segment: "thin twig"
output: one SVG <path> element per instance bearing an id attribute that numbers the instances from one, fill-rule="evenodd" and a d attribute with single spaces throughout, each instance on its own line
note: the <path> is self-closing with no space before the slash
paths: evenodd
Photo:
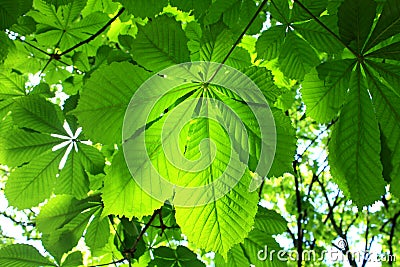
<path id="1" fill-rule="evenodd" d="M 306 12 L 322 27 L 338 41 L 346 48 L 355 56 L 358 58 L 360 56 L 348 45 L 335 33 L 330 29 L 317 17 L 306 7 L 298 0 L 294 0 L 294 3 L 299 5 L 299 7 L 303 9 Z"/>
<path id="2" fill-rule="evenodd" d="M 222 67 L 223 65 L 228 59 L 233 52 L 234 50 L 240 42 L 243 37 L 248 30 L 251 26 L 268 1 L 269 0 L 264 0 L 259 6 L 257 10 L 245 28 L 239 36 L 236 41 L 231 48 L 224 58 L 221 62 L 219 66 L 207 82 L 207 83 L 211 83 L 211 82 L 215 77 Z"/>
<path id="3" fill-rule="evenodd" d="M 93 40 L 103 32 L 125 11 L 125 9 L 124 7 L 119 10 L 119 11 L 114 17 L 109 20 L 107 24 L 106 24 L 99 30 L 88 38 L 83 41 L 82 41 L 68 49 L 61 53 L 59 56 L 63 56 L 63 55 L 67 54 L 72 51 L 83 45 L 88 43 Z"/>

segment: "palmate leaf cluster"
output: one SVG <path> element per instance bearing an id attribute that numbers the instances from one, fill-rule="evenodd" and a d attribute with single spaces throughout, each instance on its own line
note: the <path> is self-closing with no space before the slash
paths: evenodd
<path id="1" fill-rule="evenodd" d="M 276 127 L 276 150 L 268 178 L 276 177 L 293 172 L 292 162 L 296 151 L 295 131 L 286 112 L 285 97 L 291 94 L 291 85 L 298 86 L 306 108 L 306 115 L 322 124 L 332 124 L 329 146 L 329 162 L 333 178 L 345 195 L 360 207 L 372 204 L 385 194 L 385 187 L 389 184 L 391 193 L 400 197 L 400 93 L 397 86 L 400 81 L 400 4 L 398 0 L 348 0 L 340 1 L 318 0 L 275 0 L 265 1 L 241 0 L 161 0 L 116 1 L 104 0 L 49 0 L 19 1 L 0 0 L 0 118 L 0 163 L 11 169 L 4 191 L 10 206 L 20 209 L 41 206 L 36 222 L 44 246 L 51 258 L 42 257 L 33 247 L 25 245 L 10 246 L 0 250 L 1 265 L 30 266 L 76 266 L 84 264 L 82 253 L 75 249 L 81 239 L 88 248 L 91 264 L 134 262 L 139 266 L 205 266 L 208 251 L 215 252 L 215 266 L 285 266 L 286 262 L 258 260 L 257 252 L 265 247 L 281 249 L 272 236 L 286 231 L 286 222 L 280 215 L 259 205 L 260 194 L 248 190 L 260 158 L 261 137 L 257 122 L 246 104 L 234 93 L 210 83 L 205 91 L 202 84 L 189 83 L 159 101 L 147 124 L 150 160 L 173 180 L 189 186 L 205 185 L 217 179 L 228 163 L 231 145 L 224 129 L 210 120 L 193 118 L 180 137 L 180 147 L 186 158 L 196 161 L 202 139 L 212 139 L 219 152 L 211 165 L 198 174 L 182 175 L 168 161 L 163 152 L 159 133 L 170 112 L 186 99 L 207 98 L 221 101 L 239 115 L 249 137 L 245 140 L 238 134 L 233 141 L 249 147 L 249 161 L 235 164 L 246 168 L 240 182 L 225 196 L 208 204 L 196 207 L 175 207 L 170 198 L 162 201 L 153 198 L 138 185 L 126 165 L 122 149 L 122 131 L 125 112 L 132 96 L 148 78 L 169 66 L 192 61 L 207 61 L 224 63 L 243 72 L 257 84 L 270 106 Z M 146 180 L 146 165 L 133 174 Z M 32 75 L 40 72 L 40 82 L 32 85 Z M 220 112 L 225 121 L 233 121 L 229 112 Z M 202 154 L 212 155 L 210 146 Z"/>

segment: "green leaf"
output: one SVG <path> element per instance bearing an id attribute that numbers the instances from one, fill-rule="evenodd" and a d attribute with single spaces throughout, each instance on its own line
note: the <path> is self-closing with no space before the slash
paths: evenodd
<path id="1" fill-rule="evenodd" d="M 29 162 L 36 157 L 47 151 L 51 150 L 52 147 L 60 143 L 60 140 L 47 135 L 40 134 L 18 129 L 14 129 L 1 138 L 2 147 L 0 149 L 0 162 L 9 166 L 13 166 L 14 167 Z"/>
<path id="2" fill-rule="evenodd" d="M 378 72 L 380 76 L 384 78 L 388 84 L 390 84 L 393 89 L 394 92 L 400 97 L 400 93 L 396 85 L 400 83 L 400 66 L 392 64 L 384 63 L 374 62 L 370 60 L 367 60 L 368 64 L 372 66 L 374 70 Z"/>
<path id="3" fill-rule="evenodd" d="M 368 68 L 366 72 L 368 78 L 368 83 L 371 89 L 371 93 L 378 120 L 379 119 L 381 135 L 385 142 L 385 150 L 381 153 L 387 153 L 383 163 L 385 179 L 391 180 L 391 191 L 398 196 L 400 192 L 398 191 L 399 186 L 400 160 L 400 108 L 400 96 L 394 93 L 393 89 L 384 84 L 373 74 L 369 68 Z"/>
<path id="4" fill-rule="evenodd" d="M 264 31 L 258 39 L 256 43 L 257 58 L 261 59 L 270 60 L 277 58 L 279 54 L 286 35 L 286 31 L 285 26 L 281 25 L 269 28 L 268 30 Z"/>
<path id="5" fill-rule="evenodd" d="M 69 254 L 68 255 L 63 262 L 62 261 L 61 267 L 74 267 L 78 266 L 83 265 L 83 256 L 81 251 L 76 251 Z"/>
<path id="6" fill-rule="evenodd" d="M 49 197 L 56 181 L 56 175 L 58 172 L 58 166 L 63 154 L 61 149 L 60 151 L 46 153 L 36 158 L 29 163 L 11 173 L 8 179 L 5 190 L 5 194 L 10 204 L 11 205 L 20 209 L 29 208 L 37 205 Z"/>
<path id="7" fill-rule="evenodd" d="M 48 203 L 42 208 L 40 213 L 37 218 L 37 222 L 39 231 L 43 232 L 42 241 L 45 248 L 60 262 L 62 255 L 70 250 L 75 246 L 76 246 L 93 214 L 101 208 L 100 200 L 98 196 L 92 196 L 82 200 L 77 200 L 70 196 L 64 195 L 60 195 L 50 199 Z"/>
<path id="8" fill-rule="evenodd" d="M 306 76 L 302 84 L 301 92 L 304 102 L 307 107 L 306 111 L 308 116 L 309 116 L 321 123 L 328 123 L 336 116 L 344 102 L 349 83 L 352 70 L 354 66 L 354 60 L 342 60 L 338 61 L 328 62 L 320 65 L 314 70 Z"/>
<path id="9" fill-rule="evenodd" d="M 269 177 L 273 176 L 278 177 L 287 172 L 292 173 L 292 163 L 296 148 L 295 130 L 292 125 L 289 117 L 284 114 L 281 110 L 277 109 L 272 109 L 272 111 L 274 118 L 276 130 L 276 149 L 271 168 L 268 174 Z"/>
<path id="10" fill-rule="evenodd" d="M 189 52 L 187 45 L 188 40 L 181 26 L 181 24 L 174 19 L 166 16 L 159 16 L 145 25 L 144 27 L 140 27 L 136 39 L 133 40 L 130 46 L 132 56 L 139 64 L 147 69 L 154 71 L 159 71 L 169 66 L 190 61 Z"/>
<path id="11" fill-rule="evenodd" d="M 57 179 L 57 183 L 55 189 L 55 194 L 67 194 L 73 196 L 78 199 L 81 199 L 87 196 L 87 192 L 89 191 L 89 180 L 86 174 L 78 156 L 79 152 L 71 151 L 68 156 L 68 158 L 62 170 L 61 170 Z"/>
<path id="12" fill-rule="evenodd" d="M 340 53 L 343 49 L 343 45 L 339 42 L 328 32 L 323 28 L 315 20 L 312 20 L 302 23 L 293 24 L 294 29 L 303 36 L 303 38 L 319 51 L 323 52 L 334 53 Z M 327 26 L 331 30 L 336 33 L 338 31 L 337 24 L 337 16 L 323 16 L 318 19 Z"/>
<path id="13" fill-rule="evenodd" d="M 217 23 L 220 18 L 222 14 L 228 10 L 236 5 L 238 5 L 239 0 L 233 0 L 235 1 L 229 0 L 218 0 L 214 1 L 209 9 L 209 11 L 206 15 L 204 19 L 204 23 L 207 25 Z"/>
<path id="14" fill-rule="evenodd" d="M 0 62 L 2 62 L 6 59 L 10 48 L 14 46 L 13 42 L 11 40 L 7 35 L 6 33 L 1 31 L 0 34 Z M 1 96 L 1 92 L 0 94 Z"/>
<path id="15" fill-rule="evenodd" d="M 327 6 L 328 0 L 301 0 L 301 2 L 314 16 L 319 17 L 321 13 L 325 10 Z M 298 5 L 296 1 L 295 0 L 293 7 L 292 15 L 291 17 L 291 21 L 303 21 L 307 20 L 312 19 L 312 16 L 309 14 Z"/>
<path id="16" fill-rule="evenodd" d="M 385 46 L 366 55 L 366 57 L 380 58 L 387 59 L 400 60 L 400 42 L 396 42 L 389 45 Z"/>
<path id="17" fill-rule="evenodd" d="M 82 200 L 78 200 L 71 196 L 67 195 L 59 195 L 50 199 L 46 205 L 44 205 L 36 219 L 37 225 L 38 230 L 43 233 L 51 233 L 57 230 L 62 228 L 69 223 L 75 219 L 79 214 L 83 213 L 88 210 L 101 206 L 100 198 L 97 196 L 92 196 Z"/>
<path id="18" fill-rule="evenodd" d="M 310 46 L 307 42 L 302 39 L 293 32 L 289 32 L 281 49 L 281 52 L 279 56 L 279 66 L 282 72 L 289 78 L 293 79 L 302 80 L 307 73 L 315 66 L 320 62 L 314 50 Z"/>
<path id="19" fill-rule="evenodd" d="M 250 0 L 241 0 L 223 13 L 223 21 L 233 32 L 237 32 L 241 33 L 249 22 L 251 21 L 253 17 L 256 13 L 258 8 L 255 2 Z M 262 28 L 263 24 L 265 20 L 265 13 L 261 12 L 254 20 L 246 33 L 246 34 L 250 35 L 254 35 L 259 33 Z"/>
<path id="20" fill-rule="evenodd" d="M 380 161 L 380 136 L 378 124 L 364 78 L 361 73 L 360 67 L 357 65 L 357 70 L 352 76 L 350 84 L 351 90 L 343 107 L 340 118 L 334 126 L 332 133 L 332 138 L 329 144 L 329 157 L 333 178 L 340 180 L 339 185 L 344 192 L 348 194 L 355 203 L 360 207 L 374 203 L 385 191 L 385 184 L 382 174 L 382 165 Z"/>
<path id="21" fill-rule="evenodd" d="M 203 267 L 207 266 L 204 263 L 197 259 L 197 255 L 186 247 L 182 246 L 177 246 L 176 251 L 168 247 L 160 247 L 156 248 L 153 252 L 154 260 L 149 263 L 149 266 L 170 266 L 193 267 Z"/>
<path id="22" fill-rule="evenodd" d="M 39 11 L 33 11 L 28 14 L 38 23 L 37 27 L 41 29 L 36 36 L 38 43 L 51 46 L 59 45 L 60 50 L 63 51 L 88 38 L 99 30 L 109 21 L 109 17 L 105 14 L 101 12 L 94 12 L 83 18 L 79 18 L 81 11 L 86 6 L 86 1 L 73 0 L 67 5 L 60 6 L 57 10 L 54 6 L 46 4 L 45 2 L 39 0 L 35 2 L 35 8 Z"/>
<path id="23" fill-rule="evenodd" d="M 243 71 L 243 73 L 255 83 L 262 92 L 265 97 L 270 105 L 276 101 L 277 99 L 281 94 L 282 93 L 280 89 L 275 85 L 271 71 L 270 71 L 265 68 L 257 67 L 253 66 L 249 68 L 248 68 Z"/>
<path id="24" fill-rule="evenodd" d="M 44 0 L 47 4 L 52 5 L 53 5 L 57 8 L 56 9 L 60 6 L 66 5 L 71 3 L 75 0 Z M 87 1 L 85 0 L 84 0 L 85 2 Z"/>
<path id="25" fill-rule="evenodd" d="M 128 12 L 136 17 L 142 17 L 140 18 L 150 17 L 154 17 L 154 16 L 159 14 L 163 9 L 165 7 L 168 5 L 168 0 L 138 0 L 134 1 L 126 0 L 113 0 L 114 2 L 118 1 L 119 2 L 126 8 Z"/>
<path id="26" fill-rule="evenodd" d="M 55 258 L 59 263 L 63 255 L 68 252 L 77 245 L 79 240 L 82 236 L 87 225 L 91 217 L 96 210 L 97 209 L 92 209 L 84 213 L 79 214 L 69 222 L 61 228 L 54 231 L 55 232 L 47 233 L 42 235 L 42 242 L 47 251 L 49 251 Z"/>
<path id="27" fill-rule="evenodd" d="M 400 6 L 397 0 L 387 0 L 384 6 L 383 10 L 375 27 L 365 47 L 364 51 L 367 51 L 379 43 L 399 33 L 400 31 Z"/>
<path id="28" fill-rule="evenodd" d="M 96 175 L 103 172 L 104 170 L 105 161 L 104 157 L 101 152 L 94 147 L 90 146 L 80 143 L 78 143 L 78 151 L 79 151 L 77 155 L 80 160 L 81 163 L 85 169 L 87 171 L 92 174 Z"/>
<path id="29" fill-rule="evenodd" d="M 338 14 L 338 22 L 339 30 L 341 38 L 346 44 L 350 44 L 357 52 L 361 52 L 364 46 L 364 44 L 369 34 L 375 17 L 376 7 L 376 2 L 372 0 L 347 0 L 339 7 Z"/>
<path id="30" fill-rule="evenodd" d="M 19 17 L 16 24 L 15 24 L 11 27 L 11 31 L 15 32 L 21 35 L 28 35 L 34 33 L 36 30 L 36 24 L 32 17 L 25 15 L 26 16 Z"/>
<path id="31" fill-rule="evenodd" d="M 212 0 L 205 0 L 201 1 L 195 0 L 170 0 L 170 4 L 177 7 L 181 10 L 186 12 L 190 12 L 192 10 L 196 18 L 198 18 L 204 15 L 206 10 L 208 9 L 211 4 Z"/>
<path id="32" fill-rule="evenodd" d="M 102 197 L 104 204 L 104 208 L 103 215 L 113 214 L 123 216 L 130 217 L 134 216 L 140 218 L 144 216 L 151 215 L 153 211 L 161 207 L 163 203 L 156 200 L 146 193 L 141 188 L 132 177 L 130 172 L 126 165 L 123 153 L 119 152 L 114 156 L 111 167 L 104 180 L 104 187 L 102 190 Z"/>
<path id="33" fill-rule="evenodd" d="M 77 109 L 69 113 L 77 116 L 79 123 L 84 127 L 86 136 L 94 141 L 105 144 L 112 144 L 121 142 L 122 128 L 123 119 L 126 109 L 131 98 L 139 86 L 149 77 L 149 73 L 138 67 L 123 61 L 122 63 L 113 63 L 110 65 L 99 69 L 93 73 L 86 83 L 82 91 Z M 104 97 L 106 94 L 108 97 Z"/>
<path id="34" fill-rule="evenodd" d="M 182 232 L 187 236 L 189 241 L 193 243 L 199 248 L 203 248 L 207 251 L 215 251 L 225 255 L 233 245 L 242 241 L 250 230 L 253 224 L 256 211 L 256 204 L 258 200 L 257 192 L 249 192 L 249 187 L 252 177 L 247 170 L 244 175 L 237 184 L 229 192 L 219 199 L 202 206 L 190 207 L 176 207 L 176 221 L 181 226 Z M 190 173 L 180 179 L 188 181 L 190 186 L 198 186 L 205 183 L 209 183 L 218 178 L 221 172 L 218 166 L 222 167 L 224 163 L 217 160 L 218 156 L 218 152 L 212 163 L 206 170 L 198 175 L 190 175 Z M 196 128 L 192 129 L 193 136 L 190 136 L 191 140 L 195 140 L 199 141 L 196 136 L 206 136 L 217 142 L 219 147 L 217 151 L 221 149 L 222 138 L 215 135 L 219 133 L 212 125 L 208 126 L 204 123 L 195 123 Z M 185 156 L 189 159 L 196 155 L 194 148 L 197 148 L 196 143 L 188 144 L 188 152 Z M 222 189 L 213 185 L 212 190 L 218 191 Z M 205 148 L 202 152 L 203 156 L 207 157 Z M 205 135 L 203 129 L 210 131 Z M 237 163 L 230 162 L 231 165 L 237 166 Z M 204 181 L 206 176 L 208 181 Z"/>
<path id="35" fill-rule="evenodd" d="M 15 74 L 16 73 L 10 73 L 10 70 L 1 68 L 0 71 L 0 99 L 5 99 L 13 97 L 23 96 L 26 94 L 25 89 L 25 80 L 23 76 Z"/>
<path id="36" fill-rule="evenodd" d="M 100 209 L 99 211 L 91 222 L 89 226 L 85 235 L 85 241 L 86 245 L 90 247 L 92 251 L 93 250 L 104 247 L 108 241 L 110 234 L 110 230 L 109 221 L 108 217 L 102 218 L 100 217 L 101 211 Z"/>
<path id="37" fill-rule="evenodd" d="M 48 266 L 58 266 L 53 263 L 43 256 L 32 246 L 24 244 L 15 244 L 4 247 L 0 250 L 0 265 L 3 266 L 27 267 Z"/>
<path id="38" fill-rule="evenodd" d="M 12 111 L 12 116 L 15 123 L 20 127 L 28 128 L 42 133 L 48 133 L 52 134 L 57 133 L 64 133 L 63 124 L 61 120 L 62 115 L 60 110 L 53 104 L 47 101 L 43 98 L 36 96 L 28 96 L 30 97 L 19 98 L 16 102 Z"/>
<path id="39" fill-rule="evenodd" d="M 285 219 L 274 211 L 268 210 L 260 206 L 255 219 L 254 228 L 242 243 L 236 245 L 230 250 L 226 261 L 217 254 L 216 260 L 217 266 L 227 267 L 234 266 L 240 267 L 252 264 L 258 267 L 270 267 L 287 266 L 286 261 L 281 261 L 276 257 L 278 253 L 272 254 L 275 256 L 271 259 L 269 253 L 274 250 L 276 252 L 282 250 L 282 249 L 274 239 L 272 236 L 278 234 L 283 233 L 287 228 L 287 223 Z"/>
<path id="40" fill-rule="evenodd" d="M 197 57 L 192 56 L 192 60 L 199 61 L 222 62 L 225 58 L 228 52 L 231 48 L 234 43 L 233 33 L 224 26 L 218 25 L 213 25 L 207 30 L 203 30 L 203 35 L 200 41 L 200 46 L 196 46 L 200 48 L 199 54 L 196 50 L 191 53 L 195 53 Z M 237 69 L 243 69 L 251 65 L 251 61 L 249 53 L 245 49 L 237 46 L 230 56 L 226 61 L 225 64 L 233 67 Z"/>
<path id="41" fill-rule="evenodd" d="M 291 13 L 290 11 L 289 4 L 288 0 L 275 0 L 277 1 L 273 1 L 269 2 L 269 10 L 271 14 L 271 17 L 276 20 L 279 21 L 285 25 L 289 24 L 289 18 Z"/>
<path id="42" fill-rule="evenodd" d="M 12 25 L 17 22 L 17 19 L 28 11 L 32 6 L 32 0 L 1 0 L 0 3 L 0 30 L 2 30 L 6 29 Z"/>

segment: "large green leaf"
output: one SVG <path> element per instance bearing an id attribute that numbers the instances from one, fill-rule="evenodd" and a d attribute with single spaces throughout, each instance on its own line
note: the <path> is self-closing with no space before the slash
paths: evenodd
<path id="1" fill-rule="evenodd" d="M 223 13 L 223 21 L 233 32 L 237 32 L 241 33 L 249 22 L 251 21 L 253 17 L 256 13 L 258 8 L 255 2 L 250 0 L 240 0 L 234 5 Z M 265 14 L 261 11 L 258 16 L 254 20 L 246 33 L 249 35 L 254 35 L 259 33 L 262 28 L 263 24 L 265 20 Z"/>
<path id="2" fill-rule="evenodd" d="M 12 97 L 24 96 L 26 94 L 25 89 L 25 80 L 23 76 L 15 74 L 16 73 L 10 73 L 10 70 L 2 68 L 0 70 L 0 99 L 6 99 Z"/>
<path id="3" fill-rule="evenodd" d="M 101 203 L 98 196 L 92 196 L 82 200 L 77 200 L 70 196 L 60 195 L 53 198 L 42 208 L 37 220 L 39 230 L 43 232 L 43 236 L 42 239 L 44 247 L 60 262 L 62 255 L 76 246 L 84 231 L 90 219 L 95 212 L 101 209 Z"/>
<path id="4" fill-rule="evenodd" d="M 36 157 L 42 154 L 43 152 L 51 150 L 52 147 L 60 143 L 60 140 L 47 135 L 40 134 L 36 133 L 32 133 L 24 130 L 16 129 L 8 132 L 5 136 L 1 138 L 2 147 L 0 149 L 0 162 L 9 166 L 18 166 L 24 163 L 29 162 Z"/>
<path id="5" fill-rule="evenodd" d="M 205 14 L 205 12 L 211 4 L 212 0 L 205 0 L 201 1 L 195 0 L 170 0 L 170 4 L 177 7 L 181 10 L 187 12 L 193 11 L 193 14 L 198 18 Z"/>
<path id="6" fill-rule="evenodd" d="M 339 61 L 336 61 L 324 63 L 320 65 L 314 70 L 306 76 L 303 82 L 301 91 L 303 99 L 307 107 L 307 115 L 320 122 L 326 123 L 331 121 L 336 116 L 343 104 L 348 87 L 352 70 L 354 66 L 354 60 L 343 60 Z"/>
<path id="7" fill-rule="evenodd" d="M 385 46 L 366 55 L 366 57 L 380 58 L 387 59 L 400 60 L 400 42 L 396 42 L 389 45 Z"/>
<path id="8" fill-rule="evenodd" d="M 0 30 L 3 30 L 9 27 L 13 24 L 17 22 L 17 19 L 28 11 L 32 6 L 32 0 L 1 0 L 0 3 Z"/>
<path id="9" fill-rule="evenodd" d="M 340 7 L 338 13 L 339 20 L 338 21 L 339 30 L 341 38 L 346 44 L 350 44 L 357 52 L 361 52 L 364 46 L 364 44 L 368 36 L 375 17 L 376 7 L 376 2 L 372 0 L 346 0 Z"/>
<path id="10" fill-rule="evenodd" d="M 5 190 L 5 194 L 10 204 L 11 205 L 21 209 L 35 206 L 49 197 L 56 181 L 56 175 L 58 172 L 58 167 L 64 151 L 59 150 L 56 152 L 47 152 L 29 163 L 11 173 L 8 179 Z"/>
<path id="11" fill-rule="evenodd" d="M 179 246 L 174 250 L 168 247 L 158 247 L 153 251 L 154 259 L 150 262 L 148 266 L 169 266 L 173 267 L 177 266 L 184 267 L 201 267 L 206 266 L 204 263 L 197 259 L 197 255 L 186 247 L 182 246 Z"/>
<path id="12" fill-rule="evenodd" d="M 207 251 L 214 251 L 226 255 L 232 246 L 242 241 L 250 230 L 254 222 L 254 218 L 257 208 L 258 197 L 257 192 L 249 193 L 249 188 L 251 177 L 248 172 L 241 179 L 237 185 L 228 193 L 221 198 L 208 204 L 202 206 L 182 208 L 176 208 L 176 219 L 182 230 L 182 233 L 186 235 L 189 241 L 193 243 L 199 248 L 203 248 Z M 218 188 L 213 188 L 213 190 L 221 190 Z"/>
<path id="13" fill-rule="evenodd" d="M 3 266 L 27 267 L 48 266 L 58 266 L 54 263 L 53 263 L 39 253 L 33 246 L 25 244 L 16 244 L 3 247 L 0 251 L 0 265 Z"/>
<path id="14" fill-rule="evenodd" d="M 362 206 L 371 204 L 378 199 L 385 191 L 385 183 L 382 174 L 382 164 L 380 161 L 380 135 L 378 123 L 364 77 L 362 75 L 359 65 L 351 78 L 350 86 L 351 90 L 343 107 L 339 120 L 334 126 L 332 134 L 332 138 L 329 144 L 329 158 L 334 178 L 338 180 L 342 190 L 349 194 L 351 198 L 358 206 Z"/>
<path id="15" fill-rule="evenodd" d="M 387 0 L 384 6 L 384 8 L 374 29 L 365 47 L 364 51 L 368 51 L 369 49 L 373 47 L 377 44 L 400 32 L 400 6 L 398 0 Z"/>
<path id="16" fill-rule="evenodd" d="M 134 1 L 126 0 L 112 0 L 115 2 L 119 2 L 126 8 L 128 12 L 132 14 L 136 17 L 140 17 L 142 18 L 149 17 L 153 17 L 161 12 L 168 4 L 168 0 L 138 0 Z"/>
<path id="17" fill-rule="evenodd" d="M 90 247 L 93 250 L 104 247 L 108 241 L 110 234 L 110 230 L 109 219 L 108 217 L 102 218 L 100 217 L 101 213 L 101 210 L 99 210 L 92 221 L 91 221 L 89 227 L 88 225 L 87 231 L 85 235 L 85 241 L 86 245 Z"/>
<path id="18" fill-rule="evenodd" d="M 58 175 L 57 180 L 57 184 L 54 190 L 55 194 L 67 194 L 76 197 L 77 199 L 81 199 L 87 196 L 87 192 L 89 191 L 89 180 L 86 174 L 78 156 L 78 152 L 72 151 L 68 156 L 68 160 L 66 161 L 65 165 Z"/>
<path id="19" fill-rule="evenodd" d="M 315 16 L 317 17 L 325 10 L 327 6 L 328 0 L 301 0 L 298 2 L 300 2 Z M 297 1 L 295 1 L 293 7 L 292 15 L 291 17 L 291 21 L 303 21 L 307 20 L 312 19 L 312 16 L 301 7 L 298 5 Z"/>
<path id="20" fill-rule="evenodd" d="M 228 52 L 234 43 L 234 34 L 223 25 L 221 24 L 212 25 L 209 29 L 203 31 L 199 44 L 195 47 L 199 48 L 199 51 L 191 51 L 192 55 L 191 59 L 194 61 L 200 61 L 221 62 L 224 60 Z M 225 64 L 233 67 L 237 69 L 243 69 L 250 66 L 251 64 L 250 56 L 246 50 L 240 47 L 237 47 L 226 61 Z"/>
<path id="21" fill-rule="evenodd" d="M 43 45 L 53 46 L 58 45 L 62 51 L 67 49 L 75 45 L 81 41 L 88 38 L 99 30 L 108 22 L 109 18 L 107 15 L 101 12 L 95 12 L 83 18 L 79 18 L 81 11 L 86 6 L 86 1 L 71 0 L 67 5 L 60 6 L 57 10 L 54 6 L 46 4 L 45 2 L 39 0 L 35 2 L 35 8 L 39 11 L 33 11 L 28 14 L 38 23 L 38 33 L 36 37 L 39 43 Z"/>
<path id="22" fill-rule="evenodd" d="M 323 28 L 315 20 L 311 20 L 305 22 L 293 24 L 294 29 L 303 36 L 303 38 L 319 51 L 324 52 L 335 53 L 342 52 L 343 48 L 342 44 L 337 41 L 332 34 L 328 32 Z M 323 16 L 318 19 L 325 25 L 333 32 L 336 33 L 338 32 L 337 21 L 337 16 Z"/>
<path id="23" fill-rule="evenodd" d="M 282 44 L 286 35 L 286 28 L 282 25 L 277 26 L 269 28 L 269 29 L 262 33 L 260 37 L 257 39 L 256 48 L 258 58 L 261 58 L 266 60 L 270 60 L 278 57 Z"/>
<path id="24" fill-rule="evenodd" d="M 139 64 L 152 71 L 159 71 L 169 66 L 190 61 L 189 52 L 187 45 L 188 40 L 181 26 L 181 24 L 174 19 L 166 16 L 159 16 L 142 27 L 140 27 L 137 35 L 130 45 L 131 53 L 133 57 Z"/>
<path id="25" fill-rule="evenodd" d="M 97 207 L 101 206 L 100 198 L 97 196 L 92 196 L 82 200 L 78 200 L 71 196 L 67 195 L 59 195 L 49 200 L 49 201 L 41 210 L 39 214 L 36 219 L 38 230 L 43 233 L 51 233 L 58 229 L 62 228 L 67 224 L 76 218 L 79 214 L 91 209 Z"/>
<path id="26" fill-rule="evenodd" d="M 79 122 L 83 127 L 87 136 L 94 141 L 106 144 L 112 144 L 121 142 L 122 125 L 125 111 L 131 98 L 139 86 L 149 77 L 149 73 L 138 67 L 126 62 L 121 63 L 112 63 L 111 65 L 101 68 L 92 74 L 91 78 L 87 81 L 82 91 L 80 99 L 76 110 L 70 112 L 78 117 Z"/>
<path id="27" fill-rule="evenodd" d="M 378 77 L 375 76 L 369 67 L 366 72 L 368 78 L 368 82 L 371 89 L 371 94 L 373 98 L 373 102 L 380 125 L 381 133 L 384 137 L 386 148 L 387 156 L 386 156 L 389 166 L 385 166 L 385 159 L 382 161 L 384 169 L 384 174 L 388 175 L 384 178 L 389 180 L 391 183 L 391 191 L 397 195 L 400 195 L 399 187 L 400 179 L 399 180 L 400 164 L 400 108 L 399 110 L 400 99 L 399 95 L 394 93 L 393 89 L 381 82 Z"/>
<path id="28" fill-rule="evenodd" d="M 68 255 L 64 260 L 61 265 L 63 267 L 74 267 L 78 266 L 83 265 L 83 256 L 81 251 L 76 251 L 69 254 Z"/>
<path id="29" fill-rule="evenodd" d="M 113 214 L 123 216 L 130 217 L 134 216 L 140 218 L 147 215 L 151 215 L 154 210 L 161 207 L 163 203 L 154 199 L 140 188 L 140 187 L 132 177 L 130 172 L 126 165 L 123 153 L 120 152 L 114 156 L 111 167 L 104 180 L 104 187 L 102 190 L 102 197 L 104 204 L 104 208 L 103 215 Z"/>
<path id="30" fill-rule="evenodd" d="M 61 119 L 62 117 L 60 109 L 53 104 L 47 101 L 43 98 L 36 96 L 28 96 L 30 97 L 19 98 L 16 102 L 12 111 L 12 116 L 15 123 L 20 127 L 28 128 L 42 133 L 62 133 L 64 132 L 62 120 Z"/>

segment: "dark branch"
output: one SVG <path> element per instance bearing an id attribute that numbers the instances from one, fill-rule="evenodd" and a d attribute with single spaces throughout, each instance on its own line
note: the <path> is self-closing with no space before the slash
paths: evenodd
<path id="1" fill-rule="evenodd" d="M 262 10 L 268 1 L 269 0 L 264 0 L 259 6 L 257 10 L 251 19 L 242 32 L 239 36 L 236 41 L 231 48 L 227 54 L 221 62 L 219 67 L 216 70 L 211 77 L 207 82 L 207 83 L 211 83 L 211 82 L 215 77 L 222 67 L 225 62 L 226 62 L 233 52 L 234 50 L 240 42 L 243 37 L 248 30 L 251 26 Z"/>

